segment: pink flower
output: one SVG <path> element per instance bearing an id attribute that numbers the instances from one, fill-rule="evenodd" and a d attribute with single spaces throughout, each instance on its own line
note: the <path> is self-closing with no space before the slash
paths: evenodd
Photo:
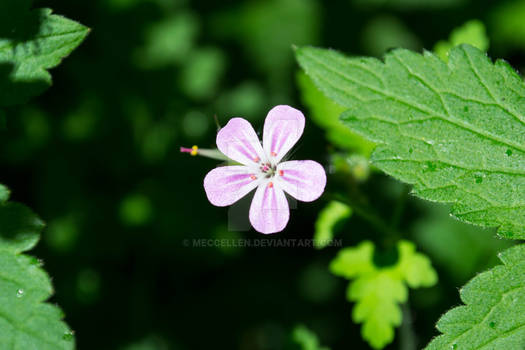
<path id="1" fill-rule="evenodd" d="M 249 217 L 252 226 L 261 233 L 267 234 L 283 231 L 289 219 L 289 207 L 285 192 L 300 201 L 308 202 L 316 200 L 323 192 L 326 184 L 326 173 L 320 164 L 311 160 L 289 161 L 280 162 L 302 135 L 306 119 L 300 111 L 289 106 L 281 105 L 273 108 L 268 114 L 265 121 L 262 146 L 251 124 L 243 118 L 233 118 L 218 132 L 216 142 L 218 148 L 225 156 L 243 165 L 223 166 L 211 170 L 204 179 L 204 186 L 208 199 L 213 205 L 222 207 L 233 204 L 253 190 L 257 189 L 250 208 Z"/>

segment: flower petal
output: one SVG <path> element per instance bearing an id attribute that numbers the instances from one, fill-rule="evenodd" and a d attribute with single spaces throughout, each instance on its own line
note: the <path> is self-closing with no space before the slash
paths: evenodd
<path id="1" fill-rule="evenodd" d="M 286 105 L 279 105 L 270 110 L 265 120 L 263 138 L 263 144 L 266 154 L 274 164 L 278 163 L 288 152 L 300 138 L 303 132 L 305 124 L 305 119 L 303 113 L 298 110 Z"/>
<path id="2" fill-rule="evenodd" d="M 259 186 L 252 201 L 249 214 L 250 221 L 255 230 L 261 233 L 268 234 L 282 231 L 287 225 L 289 218 L 289 208 L 287 200 L 283 190 L 279 188 L 276 184 L 268 182 Z"/>
<path id="3" fill-rule="evenodd" d="M 261 160 L 265 160 L 266 158 L 258 137 L 250 123 L 246 120 L 242 118 L 232 118 L 227 124 L 227 125 L 220 129 L 217 135 L 216 142 L 219 150 L 228 157 L 242 164 L 250 166 L 255 165 Z"/>
<path id="4" fill-rule="evenodd" d="M 317 162 L 309 160 L 301 160 L 297 161 L 289 161 L 278 164 L 276 177 L 279 187 L 298 200 L 308 202 L 316 200 L 324 191 L 326 184 L 326 174 L 324 168 Z"/>
<path id="5" fill-rule="evenodd" d="M 204 180 L 204 186 L 206 194 L 209 200 L 213 205 L 221 207 L 231 205 L 243 197 L 255 188 L 261 182 L 256 179 L 252 178 L 253 173 L 249 167 L 243 166 L 224 166 L 222 167 L 218 167 L 210 171 L 206 176 Z"/>

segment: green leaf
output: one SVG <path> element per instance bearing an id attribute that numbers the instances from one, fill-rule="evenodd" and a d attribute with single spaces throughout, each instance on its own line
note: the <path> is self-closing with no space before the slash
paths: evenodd
<path id="1" fill-rule="evenodd" d="M 309 77 L 301 71 L 297 76 L 298 85 L 300 89 L 303 102 L 310 110 L 309 115 L 316 124 L 325 130 L 327 139 L 335 145 L 347 150 L 352 150 L 365 156 L 369 157 L 375 145 L 347 128 L 338 118 L 345 109 L 328 98 L 317 88 Z"/>
<path id="2" fill-rule="evenodd" d="M 441 58 L 446 61 L 448 60 L 448 54 L 453 47 L 463 44 L 469 44 L 483 51 L 487 51 L 489 47 L 489 40 L 486 34 L 485 27 L 481 21 L 477 20 L 470 20 L 460 27 L 453 30 L 448 41 L 439 41 L 434 48 L 434 52 Z"/>
<path id="3" fill-rule="evenodd" d="M 430 350 L 453 349 L 474 350 L 511 349 L 525 349 L 525 243 L 508 249 L 498 256 L 504 265 L 499 265 L 475 277 L 465 286 L 460 291 L 461 299 L 466 305 L 457 307 L 449 311 L 439 320 L 437 327 L 443 334 L 435 338 L 425 349 Z"/>
<path id="4" fill-rule="evenodd" d="M 314 245 L 316 248 L 321 249 L 329 245 L 333 238 L 336 224 L 350 217 L 352 213 L 352 209 L 345 204 L 338 201 L 332 201 L 324 208 L 323 208 L 318 217 L 315 224 Z"/>
<path id="5" fill-rule="evenodd" d="M 73 334 L 62 320 L 63 315 L 60 309 L 54 305 L 45 302 L 53 292 L 50 278 L 42 268 L 38 259 L 21 253 L 34 247 L 38 241 L 40 233 L 44 226 L 43 222 L 25 206 L 15 203 L 7 202 L 7 196 L 2 196 L 2 202 L 0 206 L 0 264 L 1 268 L 0 277 L 0 348 L 4 350 L 27 349 L 52 350 L 74 348 Z M 6 193 L 4 186 L 0 186 L 2 193 Z"/>
<path id="6" fill-rule="evenodd" d="M 415 252 L 415 246 L 409 241 L 400 241 L 397 246 L 399 257 L 395 265 L 383 267 L 377 267 L 374 263 L 374 244 L 368 241 L 364 241 L 356 247 L 342 249 L 331 263 L 330 268 L 333 274 L 350 279 L 356 279 L 349 286 L 347 293 L 347 299 L 352 302 L 356 302 L 352 315 L 353 321 L 357 323 L 363 323 L 362 336 L 374 349 L 381 349 L 394 340 L 394 328 L 402 323 L 402 312 L 399 304 L 406 302 L 408 294 L 407 285 L 413 288 L 433 286 L 437 281 L 437 275 L 426 256 Z"/>
<path id="7" fill-rule="evenodd" d="M 0 106 L 7 106 L 25 102 L 30 98 L 41 93 L 51 85 L 51 76 L 47 70 L 55 67 L 81 43 L 88 34 L 89 29 L 78 23 L 57 15 L 53 15 L 50 9 L 42 9 L 31 12 L 17 27 L 11 29 L 17 33 L 16 37 L 0 37 Z"/>
<path id="8" fill-rule="evenodd" d="M 467 45 L 462 45 L 451 50 L 448 64 L 429 52 L 423 55 L 401 49 L 395 50 L 385 56 L 385 62 L 370 58 L 348 58 L 334 51 L 305 47 L 297 50 L 297 58 L 306 72 L 328 96 L 348 109 L 341 117 L 351 129 L 362 134 L 380 145 L 373 151 L 372 162 L 382 170 L 400 180 L 414 185 L 414 193 L 424 199 L 441 202 L 453 202 L 452 214 L 463 221 L 487 227 L 498 227 L 500 235 L 510 238 L 525 238 L 525 116 L 525 86 L 516 72 L 503 61 L 491 62 L 482 51 Z"/>
<path id="9" fill-rule="evenodd" d="M 295 327 L 293 331 L 292 336 L 293 341 L 299 345 L 301 350 L 330 350 L 326 347 L 321 347 L 318 338 L 315 333 L 314 333 L 303 325 L 300 325 Z"/>

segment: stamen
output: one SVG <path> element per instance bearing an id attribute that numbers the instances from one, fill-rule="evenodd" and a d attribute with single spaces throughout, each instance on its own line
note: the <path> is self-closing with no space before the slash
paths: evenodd
<path id="1" fill-rule="evenodd" d="M 261 160 L 260 159 L 259 157 L 256 157 L 252 160 L 255 160 L 253 161 L 257 163 Z"/>
<path id="2" fill-rule="evenodd" d="M 276 153 L 272 151 L 271 153 L 271 157 L 272 156 L 274 157 L 278 155 Z"/>
<path id="3" fill-rule="evenodd" d="M 279 170 L 279 175 L 282 176 L 284 175 L 284 171 L 283 170 Z"/>
<path id="4" fill-rule="evenodd" d="M 268 185 L 269 188 L 273 188 L 273 182 L 269 182 Z"/>
<path id="5" fill-rule="evenodd" d="M 249 177 L 253 180 L 256 180 L 258 178 L 254 175 L 252 175 Z"/>
<path id="6" fill-rule="evenodd" d="M 195 145 L 191 148 L 180 147 L 180 152 L 185 153 L 190 153 L 191 156 L 196 156 L 199 152 L 199 150 L 198 146 Z"/>

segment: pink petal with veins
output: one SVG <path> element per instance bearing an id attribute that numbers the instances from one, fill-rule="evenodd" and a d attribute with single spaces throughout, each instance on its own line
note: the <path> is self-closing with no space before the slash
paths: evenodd
<path id="1" fill-rule="evenodd" d="M 204 180 L 204 186 L 206 194 L 209 200 L 213 205 L 221 207 L 231 205 L 243 197 L 255 188 L 259 183 L 258 179 L 254 179 L 252 170 L 245 166 L 223 166 L 211 170 L 206 176 Z"/>
<path id="2" fill-rule="evenodd" d="M 279 105 L 271 109 L 265 120 L 263 138 L 263 146 L 266 153 L 269 158 L 274 164 L 279 162 L 297 142 L 301 136 L 303 132 L 305 124 L 305 119 L 303 114 L 298 110 L 286 105 Z"/>
<path id="3" fill-rule="evenodd" d="M 276 179 L 282 189 L 293 197 L 300 201 L 309 202 L 316 200 L 323 192 L 325 188 L 327 179 L 324 168 L 317 162 L 309 160 L 300 160 L 298 161 L 289 161 L 281 163 L 277 166 L 277 172 Z"/>
<path id="4" fill-rule="evenodd" d="M 227 124 L 227 125 L 220 129 L 217 135 L 216 141 L 218 149 L 229 158 L 234 160 L 242 164 L 250 166 L 255 165 L 261 160 L 266 158 L 258 137 L 250 123 L 242 118 L 232 118 Z"/>
<path id="5" fill-rule="evenodd" d="M 255 230 L 261 233 L 268 234 L 282 231 L 287 225 L 289 218 L 289 208 L 287 200 L 283 190 L 279 188 L 276 184 L 272 183 L 274 185 L 265 184 L 259 186 L 252 201 L 249 214 L 250 221 Z"/>

